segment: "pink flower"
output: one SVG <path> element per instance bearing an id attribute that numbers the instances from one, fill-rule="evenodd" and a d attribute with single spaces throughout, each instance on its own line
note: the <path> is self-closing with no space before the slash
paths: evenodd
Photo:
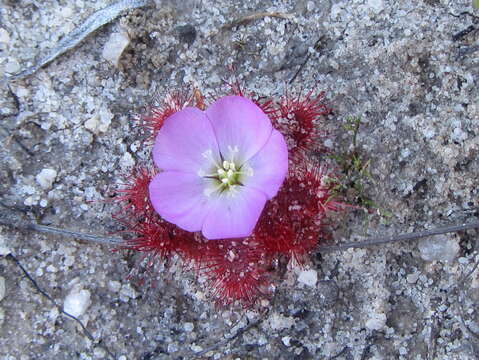
<path id="1" fill-rule="evenodd" d="M 204 111 L 193 107 L 187 107 L 167 118 L 158 133 L 153 151 L 154 162 L 162 171 L 154 177 L 149 186 L 150 200 L 155 210 L 164 219 L 189 232 L 201 231 L 205 238 L 210 239 L 241 238 L 251 235 L 267 201 L 275 196 L 284 180 L 288 169 L 288 156 L 286 143 L 282 135 L 272 127 L 271 121 L 263 111 L 251 101 L 241 96 L 227 96 L 219 99 Z"/>

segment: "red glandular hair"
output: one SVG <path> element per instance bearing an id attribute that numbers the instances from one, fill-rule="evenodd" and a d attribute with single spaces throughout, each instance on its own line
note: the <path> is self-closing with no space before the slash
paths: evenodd
<path id="1" fill-rule="evenodd" d="M 187 106 L 198 106 L 194 96 L 195 92 L 190 91 L 190 89 L 186 88 L 168 94 L 157 106 L 152 106 L 147 109 L 146 114 L 137 118 L 140 123 L 141 128 L 144 130 L 147 138 L 147 142 L 153 142 L 158 132 L 167 118 Z"/>
<path id="2" fill-rule="evenodd" d="M 289 169 L 287 177 L 277 195 L 266 204 L 252 235 L 246 238 L 208 241 L 199 233 L 187 232 L 161 219 L 153 209 L 148 196 L 148 185 L 155 174 L 152 163 L 137 169 L 126 177 L 125 183 L 118 191 L 119 211 L 114 215 L 125 227 L 129 235 L 123 247 L 145 253 L 149 258 L 149 264 L 159 261 L 167 261 L 177 254 L 189 268 L 209 281 L 210 296 L 218 305 L 240 304 L 244 306 L 250 306 L 269 293 L 278 262 L 283 263 L 285 259 L 300 264 L 304 264 L 319 242 L 327 236 L 325 229 L 325 218 L 328 211 L 337 211 L 343 208 L 343 204 L 333 198 L 334 178 L 320 165 L 307 158 L 310 151 L 318 149 L 318 145 L 324 138 L 324 133 L 321 129 L 321 121 L 330 111 L 323 103 L 323 92 L 315 96 L 312 91 L 303 96 L 285 95 L 278 101 L 256 97 L 254 93 L 248 93 L 236 83 L 230 84 L 230 93 L 251 98 L 271 119 L 274 125 L 286 138 L 289 154 Z M 141 123 L 149 141 L 153 140 L 167 117 L 188 105 L 205 109 L 204 99 L 196 88 L 189 93 L 184 91 L 171 94 L 159 106 L 151 108 L 148 116 L 143 117 Z"/>
<path id="3" fill-rule="evenodd" d="M 278 104 L 278 115 L 273 120 L 274 125 L 285 137 L 288 144 L 288 150 L 292 156 L 314 149 L 321 145 L 318 141 L 323 140 L 326 133 L 321 129 L 320 122 L 323 116 L 327 115 L 332 111 L 323 102 L 324 92 L 314 95 L 313 91 L 309 91 L 304 97 L 293 96 L 288 93 L 281 98 Z"/>

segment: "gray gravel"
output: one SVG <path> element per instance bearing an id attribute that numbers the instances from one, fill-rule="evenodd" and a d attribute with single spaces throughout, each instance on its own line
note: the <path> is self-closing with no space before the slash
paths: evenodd
<path id="1" fill-rule="evenodd" d="M 227 65 L 236 64 L 236 74 L 248 88 L 266 96 L 279 96 L 292 78 L 289 90 L 323 89 L 334 112 L 328 122 L 332 137 L 328 145 L 339 152 L 347 150 L 351 140 L 341 126 L 349 116 L 359 116 L 362 122 L 357 140 L 362 155 L 370 161 L 371 178 L 363 191 L 391 216 L 354 210 L 331 220 L 335 241 L 348 241 L 457 223 L 479 214 L 479 87 L 479 13 L 468 0 L 391 1 L 387 0 L 297 1 L 207 1 L 157 2 L 152 7 L 134 10 L 96 31 L 80 45 L 25 79 L 0 84 L 0 191 L 2 204 L 14 205 L 42 224 L 105 235 L 119 229 L 111 217 L 112 205 L 101 200 L 109 197 L 111 188 L 131 166 L 150 156 L 130 120 L 158 95 L 190 84 L 200 87 L 206 95 L 220 92 L 222 79 L 230 76 Z M 65 238 L 15 231 L 0 227 L 0 357 L 4 359 L 107 359 L 106 347 L 119 359 L 192 359 L 195 353 L 210 359 L 473 359 L 479 358 L 479 270 L 466 277 L 479 258 L 477 250 L 478 231 L 472 230 L 414 242 L 315 255 L 305 271 L 291 268 L 277 287 L 273 298 L 253 310 L 215 309 L 194 277 L 177 266 L 165 272 L 160 263 L 154 274 L 145 274 L 134 265 L 141 261 L 140 256 Z M 0 0 L 0 77 L 26 69 L 92 13 L 110 4 L 105 0 L 22 1 Z M 48 299 L 37 293 L 18 267 L 6 255 L 11 250 L 40 285 L 60 305 L 77 293 L 82 301 L 78 315 L 95 339 L 90 341 L 75 322 L 61 315 Z M 111 34 L 123 34 L 129 41 L 117 64 L 104 58 L 104 49 L 119 37 Z M 242 16 L 263 12 L 287 13 L 286 18 L 266 17 L 235 27 L 225 26 Z M 459 35 L 472 24 L 475 30 Z"/>

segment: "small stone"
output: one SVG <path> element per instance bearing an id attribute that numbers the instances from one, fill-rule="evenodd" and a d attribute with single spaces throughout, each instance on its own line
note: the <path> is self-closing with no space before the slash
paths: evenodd
<path id="1" fill-rule="evenodd" d="M 47 315 L 50 320 L 54 322 L 60 315 L 60 313 L 57 307 L 54 308 L 53 308 L 49 311 L 48 315 Z"/>
<path id="2" fill-rule="evenodd" d="M 173 353 L 178 351 L 178 348 L 177 344 L 173 343 L 169 343 L 171 344 L 168 344 L 167 349 L 168 353 Z"/>
<path id="3" fill-rule="evenodd" d="M 31 93 L 30 91 L 31 90 L 25 87 L 19 86 L 16 89 L 16 95 L 21 98 L 25 98 L 29 97 Z M 23 114 L 27 115 L 28 114 L 32 114 L 29 112 L 24 112 Z"/>
<path id="4" fill-rule="evenodd" d="M 85 128 L 90 131 L 94 133 L 95 133 L 99 125 L 99 117 L 100 116 L 96 115 L 91 118 L 87 120 L 84 124 Z"/>
<path id="5" fill-rule="evenodd" d="M 191 348 L 192 351 L 196 353 L 198 353 L 202 351 L 204 349 L 200 346 L 196 345 L 192 345 Z"/>
<path id="6" fill-rule="evenodd" d="M 130 284 L 126 284 L 122 286 L 120 293 L 123 297 L 134 299 L 138 297 L 138 293 L 132 288 Z"/>
<path id="7" fill-rule="evenodd" d="M 47 266 L 46 270 L 49 272 L 54 273 L 58 271 L 58 269 L 54 266 L 50 264 L 50 265 Z"/>
<path id="8" fill-rule="evenodd" d="M 20 65 L 15 59 L 11 59 L 6 63 L 4 68 L 5 72 L 12 74 L 17 73 L 20 69 Z"/>
<path id="9" fill-rule="evenodd" d="M 368 0 L 367 3 L 370 8 L 376 13 L 378 13 L 384 10 L 384 1 L 382 0 Z"/>
<path id="10" fill-rule="evenodd" d="M 304 270 L 299 274 L 298 278 L 298 282 L 302 283 L 308 286 L 313 287 L 316 285 L 318 279 L 317 272 L 318 271 L 312 270 Z"/>
<path id="11" fill-rule="evenodd" d="M 65 256 L 64 264 L 66 267 L 70 267 L 74 264 L 75 260 L 74 256 L 66 255 L 68 256 Z"/>
<path id="12" fill-rule="evenodd" d="M 0 301 L 2 301 L 5 296 L 6 290 L 5 282 L 5 278 L 0 276 Z"/>
<path id="13" fill-rule="evenodd" d="M 103 132 L 103 133 L 107 131 L 110 124 L 114 116 L 108 108 L 104 107 L 102 107 L 99 112 L 99 120 L 100 122 L 98 126 L 98 131 Z"/>
<path id="14" fill-rule="evenodd" d="M 104 46 L 102 53 L 103 58 L 108 61 L 116 67 L 118 67 L 121 56 L 123 52 L 130 42 L 130 40 L 127 34 L 123 32 L 116 33 L 112 33 Z"/>
<path id="15" fill-rule="evenodd" d="M 106 354 L 107 355 L 105 350 L 101 348 L 98 347 L 94 349 L 94 356 L 99 359 L 103 359 L 106 358 Z"/>
<path id="16" fill-rule="evenodd" d="M 270 305 L 270 301 L 266 299 L 263 299 L 260 301 L 260 305 L 263 307 L 269 307 Z"/>
<path id="17" fill-rule="evenodd" d="M 124 169 L 132 168 L 135 164 L 135 162 L 132 156 L 129 152 L 125 152 L 119 162 L 121 168 Z"/>
<path id="18" fill-rule="evenodd" d="M 68 19 L 69 17 L 70 19 L 73 14 L 73 9 L 70 7 L 66 7 L 66 6 L 61 8 L 60 13 L 62 16 L 63 17 Z"/>
<path id="19" fill-rule="evenodd" d="M 10 41 L 10 36 L 7 30 L 0 28 L 0 43 L 3 43 L 8 44 Z"/>
<path id="20" fill-rule="evenodd" d="M 385 326 L 387 318 L 385 314 L 383 313 L 372 313 L 373 316 L 367 320 L 365 325 L 368 329 L 373 330 L 380 330 Z"/>
<path id="21" fill-rule="evenodd" d="M 289 347 L 290 346 L 290 342 L 291 338 L 290 336 L 284 336 L 282 339 L 282 341 L 284 345 Z"/>
<path id="22" fill-rule="evenodd" d="M 86 310 L 91 304 L 91 296 L 90 291 L 83 289 L 78 285 L 76 285 L 67 296 L 65 299 L 63 307 L 64 311 L 76 317 L 78 317 L 84 314 Z"/>
<path id="23" fill-rule="evenodd" d="M 11 252 L 10 248 L 6 245 L 6 243 L 5 239 L 3 235 L 0 235 L 0 256 L 5 256 L 11 253 Z"/>
<path id="24" fill-rule="evenodd" d="M 295 319 L 291 317 L 286 317 L 282 315 L 277 313 L 273 313 L 270 317 L 269 319 L 269 323 L 270 327 L 274 330 L 280 330 L 287 329 L 293 327 L 295 323 Z"/>
<path id="25" fill-rule="evenodd" d="M 57 176 L 57 171 L 53 169 L 47 168 L 45 169 L 44 169 L 36 176 L 36 180 L 39 185 L 45 190 L 47 190 L 51 188 Z"/>
<path id="26" fill-rule="evenodd" d="M 37 204 L 37 201 L 34 196 L 31 196 L 27 197 L 24 201 L 24 205 L 27 206 L 32 206 Z"/>
<path id="27" fill-rule="evenodd" d="M 259 346 L 263 346 L 267 344 L 268 342 L 268 341 L 264 335 L 260 335 L 257 339 L 257 343 Z"/>
<path id="28" fill-rule="evenodd" d="M 116 293 L 120 291 L 121 287 L 121 283 L 119 281 L 111 280 L 113 281 L 109 281 L 107 286 L 109 290 Z"/>
<path id="29" fill-rule="evenodd" d="M 184 323 L 183 327 L 186 333 L 187 332 L 192 332 L 194 329 L 194 324 L 190 322 L 185 322 L 187 323 Z"/>
<path id="30" fill-rule="evenodd" d="M 418 246 L 420 253 L 421 258 L 426 261 L 440 261 L 449 262 L 453 261 L 456 257 L 460 249 L 459 245 L 455 239 L 448 237 L 444 235 L 438 235 L 433 237 L 424 239 L 419 242 Z"/>
<path id="31" fill-rule="evenodd" d="M 415 273 L 408 274 L 406 279 L 408 283 L 413 284 L 417 282 L 419 278 L 420 274 L 419 272 L 415 272 Z"/>
<path id="32" fill-rule="evenodd" d="M 455 128 L 452 133 L 451 137 L 454 142 L 459 143 L 464 141 L 468 138 L 468 134 L 465 132 L 460 128 Z"/>

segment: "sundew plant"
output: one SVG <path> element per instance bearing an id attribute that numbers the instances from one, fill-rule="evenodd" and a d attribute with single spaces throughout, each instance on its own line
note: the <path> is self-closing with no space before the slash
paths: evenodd
<path id="1" fill-rule="evenodd" d="M 179 257 L 186 267 L 207 279 L 210 298 L 218 305 L 240 304 L 248 307 L 271 293 L 280 263 L 304 264 L 320 242 L 328 236 L 325 228 L 327 212 L 340 210 L 344 207 L 334 196 L 335 178 L 317 159 L 314 154 L 321 150 L 325 135 L 321 128 L 324 118 L 331 111 L 323 102 L 323 94 L 310 92 L 305 95 L 286 94 L 278 99 L 266 99 L 247 92 L 235 82 L 226 96 L 219 96 L 207 104 L 198 90 L 171 93 L 136 122 L 147 133 L 145 146 L 151 146 L 151 162 L 137 168 L 127 176 L 122 187 L 117 190 L 116 198 L 121 205 L 115 217 L 124 225 L 130 236 L 123 247 L 145 253 L 150 266 L 162 260 L 167 267 L 173 257 Z"/>

